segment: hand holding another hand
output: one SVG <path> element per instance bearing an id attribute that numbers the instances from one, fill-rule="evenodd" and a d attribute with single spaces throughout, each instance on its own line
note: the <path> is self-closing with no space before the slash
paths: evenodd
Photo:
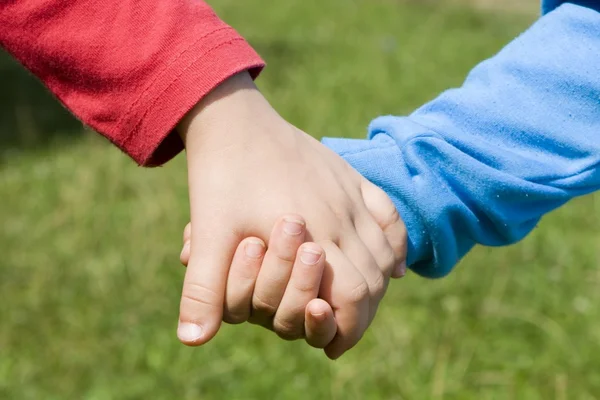
<path id="1" fill-rule="evenodd" d="M 261 265 L 268 273 L 257 275 L 252 298 L 253 320 L 271 327 L 284 337 L 294 338 L 300 334 L 294 311 L 292 320 L 278 318 L 278 308 L 287 309 L 286 301 L 288 283 L 296 270 L 303 266 L 296 260 L 296 250 L 304 242 L 309 250 L 324 251 L 323 269 L 318 296 L 331 306 L 337 327 L 336 337 L 324 348 L 329 357 L 336 358 L 356 344 L 372 320 L 394 269 L 399 273 L 404 266 L 406 243 L 405 228 L 393 204 L 384 192 L 366 180 L 340 157 L 313 138 L 292 126 L 278 115 L 259 92 L 246 72 L 231 78 L 215 89 L 192 110 L 179 126 L 187 150 L 191 213 L 190 256 L 183 287 L 178 334 L 181 341 L 190 345 L 201 345 L 216 335 L 223 317 L 229 278 L 236 264 L 236 250 L 244 238 L 266 242 L 273 227 L 278 222 Z M 285 229 L 286 221 L 279 218 L 287 215 L 290 223 L 301 222 L 289 242 L 274 241 Z M 313 281 L 306 283 L 303 300 L 316 294 Z"/>

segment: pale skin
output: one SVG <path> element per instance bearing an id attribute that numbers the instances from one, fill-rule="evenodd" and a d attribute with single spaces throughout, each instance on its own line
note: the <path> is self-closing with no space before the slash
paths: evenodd
<path id="1" fill-rule="evenodd" d="M 262 96 L 247 73 L 243 72 L 222 83 L 200 102 L 179 124 L 178 130 L 186 146 L 192 223 L 189 232 L 189 260 L 183 285 L 178 332 L 181 342 L 190 345 L 202 345 L 214 337 L 222 321 L 241 322 L 245 319 L 269 327 L 286 339 L 305 337 L 309 344 L 324 348 L 328 357 L 336 359 L 356 344 L 372 320 L 392 274 L 400 274 L 405 267 L 406 231 L 393 204 L 384 192 L 366 180 L 340 157 L 311 137 L 283 120 Z M 241 254 L 249 247 L 256 256 L 251 260 Z M 251 311 L 246 308 L 252 282 Z M 312 265 L 306 252 L 320 258 Z M 265 245 L 274 226 L 267 251 Z"/>
<path id="2" fill-rule="evenodd" d="M 287 221 L 299 222 L 304 225 L 302 218 L 295 215 L 287 215 L 277 221 L 269 239 L 268 250 L 262 240 L 255 238 L 246 238 L 241 242 L 236 250 L 228 275 L 224 306 L 223 321 L 232 324 L 248 322 L 260 325 L 275 332 L 284 339 L 291 340 L 304 338 L 309 345 L 318 348 L 324 348 L 334 339 L 337 329 L 333 311 L 328 303 L 318 297 L 325 264 L 324 250 L 317 244 L 308 242 L 302 243 L 305 233 L 303 229 L 292 233 L 286 226 Z M 183 234 L 183 247 L 180 257 L 181 263 L 186 267 L 189 261 L 191 241 L 191 224 L 187 224 Z M 273 282 L 273 273 L 289 276 L 286 287 L 273 290 L 264 286 L 256 286 L 257 281 Z M 259 315 L 261 303 L 277 304 L 277 309 L 269 319 Z M 397 278 L 403 277 L 406 271 L 403 265 L 391 276 Z"/>
<path id="3" fill-rule="evenodd" d="M 283 338 L 289 340 L 304 338 L 309 345 L 322 349 L 334 339 L 337 329 L 333 312 L 329 304 L 323 300 L 317 298 L 325 265 L 325 255 L 323 249 L 316 243 L 302 243 L 305 236 L 304 228 L 296 234 L 285 228 L 286 221 L 304 221 L 296 215 L 289 215 L 282 218 L 276 223 L 269 239 L 269 249 L 259 238 L 246 238 L 239 245 L 236 251 L 228 274 L 223 317 L 224 322 L 235 324 L 246 322 L 258 324 L 276 332 Z M 184 243 L 180 258 L 183 265 L 188 266 L 192 225 L 188 224 L 184 231 Z M 263 285 L 257 287 L 256 282 L 273 281 L 273 276 L 278 274 L 289 276 L 289 280 L 283 286 L 268 288 Z M 271 318 L 265 318 L 260 315 L 260 303 L 277 304 L 277 309 Z"/>

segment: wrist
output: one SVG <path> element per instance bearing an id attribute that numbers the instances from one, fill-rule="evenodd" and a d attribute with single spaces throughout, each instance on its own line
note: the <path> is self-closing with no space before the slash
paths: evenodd
<path id="1" fill-rule="evenodd" d="M 257 112 L 258 108 L 271 108 L 254 83 L 247 70 L 230 77 L 217 86 L 196 104 L 184 117 L 177 126 L 177 130 L 187 148 L 191 137 L 204 136 L 210 135 L 210 132 L 226 130 L 235 121 Z"/>

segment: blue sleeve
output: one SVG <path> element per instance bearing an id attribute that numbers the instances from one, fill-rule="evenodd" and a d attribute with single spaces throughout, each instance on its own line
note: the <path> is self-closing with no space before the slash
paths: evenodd
<path id="1" fill-rule="evenodd" d="M 324 139 L 324 143 L 340 154 L 364 176 L 385 190 L 395 203 L 406 224 L 409 236 L 408 265 L 420 275 L 432 278 L 445 276 L 474 245 L 501 246 L 519 241 L 534 228 L 542 216 L 573 198 L 597 190 L 600 186 L 600 15 L 596 9 L 567 3 L 547 14 L 494 57 L 482 63 L 472 70 L 462 87 L 445 92 L 407 117 L 382 116 L 370 124 L 368 140 Z"/>

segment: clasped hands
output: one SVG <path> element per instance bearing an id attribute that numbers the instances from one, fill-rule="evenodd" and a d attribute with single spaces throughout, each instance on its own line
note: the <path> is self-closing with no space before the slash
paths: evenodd
<path id="1" fill-rule="evenodd" d="M 186 146 L 191 214 L 191 222 L 185 229 L 181 262 L 187 266 L 182 292 L 178 330 L 178 338 L 187 345 L 202 345 L 215 336 L 222 322 L 235 323 L 249 322 L 266 327 L 286 340 L 303 339 L 311 346 L 324 349 L 328 358 L 337 359 L 358 342 L 372 321 L 391 277 L 401 277 L 405 273 L 406 229 L 393 203 L 383 191 L 365 179 L 342 158 L 280 117 L 258 90 L 247 72 L 243 72 L 230 78 L 211 92 L 182 120 L 177 129 Z"/>

